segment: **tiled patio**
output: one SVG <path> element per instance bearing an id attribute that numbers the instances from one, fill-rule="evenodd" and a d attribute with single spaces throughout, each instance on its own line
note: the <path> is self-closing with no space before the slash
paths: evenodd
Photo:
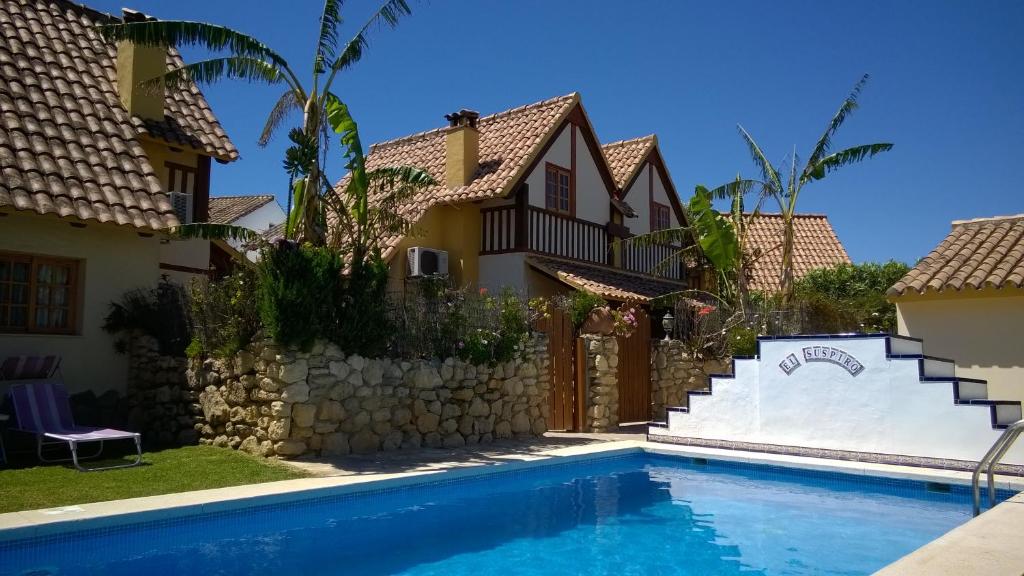
<path id="1" fill-rule="evenodd" d="M 285 462 L 318 477 L 353 476 L 415 472 L 439 471 L 453 468 L 499 464 L 504 462 L 533 460 L 543 457 L 542 453 L 565 448 L 625 440 L 644 441 L 646 436 L 641 432 L 627 432 L 611 434 L 584 434 L 549 432 L 541 437 L 526 439 L 512 439 L 456 448 L 424 448 L 417 450 L 401 450 L 364 455 L 347 455 L 338 457 L 313 459 L 303 458 Z"/>

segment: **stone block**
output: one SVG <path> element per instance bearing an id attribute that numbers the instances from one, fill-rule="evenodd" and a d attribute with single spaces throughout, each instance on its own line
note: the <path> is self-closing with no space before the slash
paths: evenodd
<path id="1" fill-rule="evenodd" d="M 306 451 L 306 443 L 300 440 L 283 440 L 273 444 L 274 452 L 278 455 L 287 457 L 300 455 Z"/>
<path id="2" fill-rule="evenodd" d="M 317 407 L 311 404 L 300 403 L 292 406 L 291 416 L 293 425 L 301 427 L 311 427 L 316 417 Z"/>

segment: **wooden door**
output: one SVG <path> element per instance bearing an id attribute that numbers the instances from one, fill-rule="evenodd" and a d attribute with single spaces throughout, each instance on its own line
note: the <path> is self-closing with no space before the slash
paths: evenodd
<path id="1" fill-rule="evenodd" d="M 575 382 L 574 373 L 574 346 L 575 340 L 572 323 L 568 315 L 554 308 L 548 321 L 548 349 L 550 360 L 551 383 L 550 392 L 550 417 L 547 429 L 569 431 L 574 429 Z"/>
<path id="2" fill-rule="evenodd" d="M 637 321 L 637 328 L 629 338 L 618 337 L 619 356 L 618 367 L 619 407 L 619 423 L 638 422 L 648 422 L 651 418 L 651 335 L 650 318 L 647 312 L 638 307 L 636 315 Z"/>

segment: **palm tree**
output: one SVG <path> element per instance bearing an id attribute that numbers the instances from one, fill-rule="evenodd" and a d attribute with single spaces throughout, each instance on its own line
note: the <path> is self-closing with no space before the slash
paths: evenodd
<path id="1" fill-rule="evenodd" d="M 749 190 L 760 186 L 762 197 L 771 197 L 777 199 L 784 226 L 782 242 L 782 266 L 780 280 L 781 301 L 784 309 L 792 298 L 794 286 L 793 260 L 794 240 L 793 218 L 796 213 L 798 200 L 805 184 L 822 179 L 828 174 L 848 165 L 860 162 L 893 148 L 893 143 L 877 143 L 854 146 L 832 153 L 832 138 L 851 113 L 858 107 L 857 100 L 869 77 L 866 73 L 856 84 L 850 94 L 844 101 L 815 145 L 803 167 L 798 169 L 799 160 L 794 150 L 784 181 L 781 169 L 774 167 L 751 135 L 739 124 L 738 129 L 748 148 L 752 158 L 762 175 L 762 180 L 741 180 L 726 186 L 738 186 Z"/>
<path id="2" fill-rule="evenodd" d="M 187 81 L 210 84 L 223 79 L 238 79 L 284 86 L 285 90 L 272 108 L 259 140 L 265 146 L 290 114 L 297 111 L 302 113 L 302 125 L 288 133 L 293 145 L 286 152 L 285 167 L 290 177 L 289 208 L 286 237 L 318 245 L 326 244 L 328 233 L 327 203 L 352 216 L 339 221 L 352 220 L 352 229 L 366 226 L 370 212 L 366 197 L 374 184 L 391 189 L 422 185 L 430 179 L 424 172 L 409 168 L 388 169 L 384 172 L 368 173 L 355 128 L 347 109 L 332 88 L 339 74 L 360 60 L 368 45 L 368 34 L 373 28 L 384 25 L 394 28 L 402 17 L 412 13 L 406 0 L 387 0 L 346 44 L 339 46 L 342 0 L 325 0 L 319 22 L 318 40 L 313 60 L 313 78 L 307 86 L 303 84 L 283 56 L 257 39 L 229 28 L 208 23 L 187 21 L 155 21 L 130 22 L 100 26 L 100 31 L 108 41 L 129 41 L 140 45 L 165 46 L 200 45 L 212 51 L 226 50 L 229 54 L 184 65 L 167 72 L 161 79 L 171 89 Z M 339 197 L 322 170 L 330 137 L 329 127 L 341 136 L 353 182 Z M 249 234 L 221 226 L 218 232 L 231 237 L 252 238 Z M 218 231 L 208 227 L 204 232 L 193 228 L 191 235 L 210 236 Z M 383 218 L 391 224 L 401 227 L 393 218 Z M 335 121 L 329 120 L 333 110 Z M 160 82 L 160 77 L 149 81 Z"/>

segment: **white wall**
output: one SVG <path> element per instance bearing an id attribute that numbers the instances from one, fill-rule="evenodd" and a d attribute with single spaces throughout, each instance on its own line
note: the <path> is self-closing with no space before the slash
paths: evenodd
<path id="1" fill-rule="evenodd" d="M 546 164 L 550 162 L 566 169 L 571 169 L 571 132 L 567 129 L 563 129 L 555 138 L 555 140 L 525 180 L 529 187 L 529 204 L 541 208 L 545 208 L 545 176 Z"/>
<path id="2" fill-rule="evenodd" d="M 159 250 L 159 263 L 180 266 L 203 271 L 195 273 L 171 270 L 163 270 L 162 272 L 174 281 L 187 286 L 194 278 L 203 279 L 207 278 L 205 272 L 210 268 L 210 241 L 199 239 L 178 239 L 168 238 L 161 242 Z"/>
<path id="3" fill-rule="evenodd" d="M 576 218 L 589 221 L 604 225 L 610 220 L 610 198 L 604 181 L 598 168 L 598 164 L 592 156 L 579 128 L 577 128 L 576 141 L 577 160 L 576 165 Z"/>
<path id="4" fill-rule="evenodd" d="M 62 369 L 64 380 L 72 393 L 89 389 L 100 393 L 109 389 L 124 390 L 127 380 L 127 362 L 125 357 L 114 352 L 114 338 L 101 329 L 110 304 L 132 289 L 154 287 L 159 277 L 158 263 L 159 241 L 158 237 L 142 238 L 132 228 L 88 223 L 85 228 L 73 228 L 67 220 L 15 212 L 0 218 L 0 250 L 81 260 L 79 274 L 83 280 L 80 294 L 82 304 L 78 333 L 67 335 L 0 334 L 0 357 L 15 355 L 59 355 L 63 358 Z"/>
<path id="5" fill-rule="evenodd" d="M 576 217 L 602 225 L 606 224 L 609 219 L 610 202 L 608 193 L 597 164 L 584 140 L 580 129 L 576 127 Z M 568 128 L 562 130 L 556 137 L 554 142 L 525 180 L 529 187 L 529 204 L 541 208 L 546 207 L 545 190 L 545 173 L 547 163 L 555 164 L 566 169 L 571 169 L 571 133 Z"/>
<path id="6" fill-rule="evenodd" d="M 630 227 L 630 232 L 637 235 L 651 232 L 651 200 L 670 207 L 670 220 L 673 227 L 679 226 L 680 222 L 669 199 L 669 191 L 665 189 L 661 177 L 660 170 L 648 163 L 641 169 L 637 178 L 627 190 L 624 199 L 637 213 L 636 218 L 626 218 L 626 226 Z M 654 170 L 653 188 L 649 174 Z"/>
<path id="7" fill-rule="evenodd" d="M 268 203 L 232 222 L 233 225 L 244 227 L 261 233 L 265 232 L 270 228 L 285 221 L 285 212 L 275 200 Z M 252 261 L 257 261 L 259 253 L 255 251 L 250 251 L 245 255 Z M 237 250 L 241 250 L 243 242 L 237 241 L 231 241 L 228 243 Z"/>
<path id="8" fill-rule="evenodd" d="M 670 412 L 668 433 L 676 436 L 805 447 L 978 461 L 1002 432 L 992 428 L 989 406 L 955 405 L 952 382 L 920 382 L 917 360 L 886 358 L 885 337 L 871 338 L 761 341 L 761 360 L 737 360 L 735 379 L 713 379 L 711 395 L 691 395 L 689 413 Z M 864 364 L 864 370 L 855 377 L 834 363 L 804 361 L 803 348 L 813 346 L 831 346 L 847 352 Z M 802 364 L 788 376 L 778 365 L 790 354 L 796 355 Z M 1024 464 L 1024 446 L 1017 446 L 1005 460 Z"/>

